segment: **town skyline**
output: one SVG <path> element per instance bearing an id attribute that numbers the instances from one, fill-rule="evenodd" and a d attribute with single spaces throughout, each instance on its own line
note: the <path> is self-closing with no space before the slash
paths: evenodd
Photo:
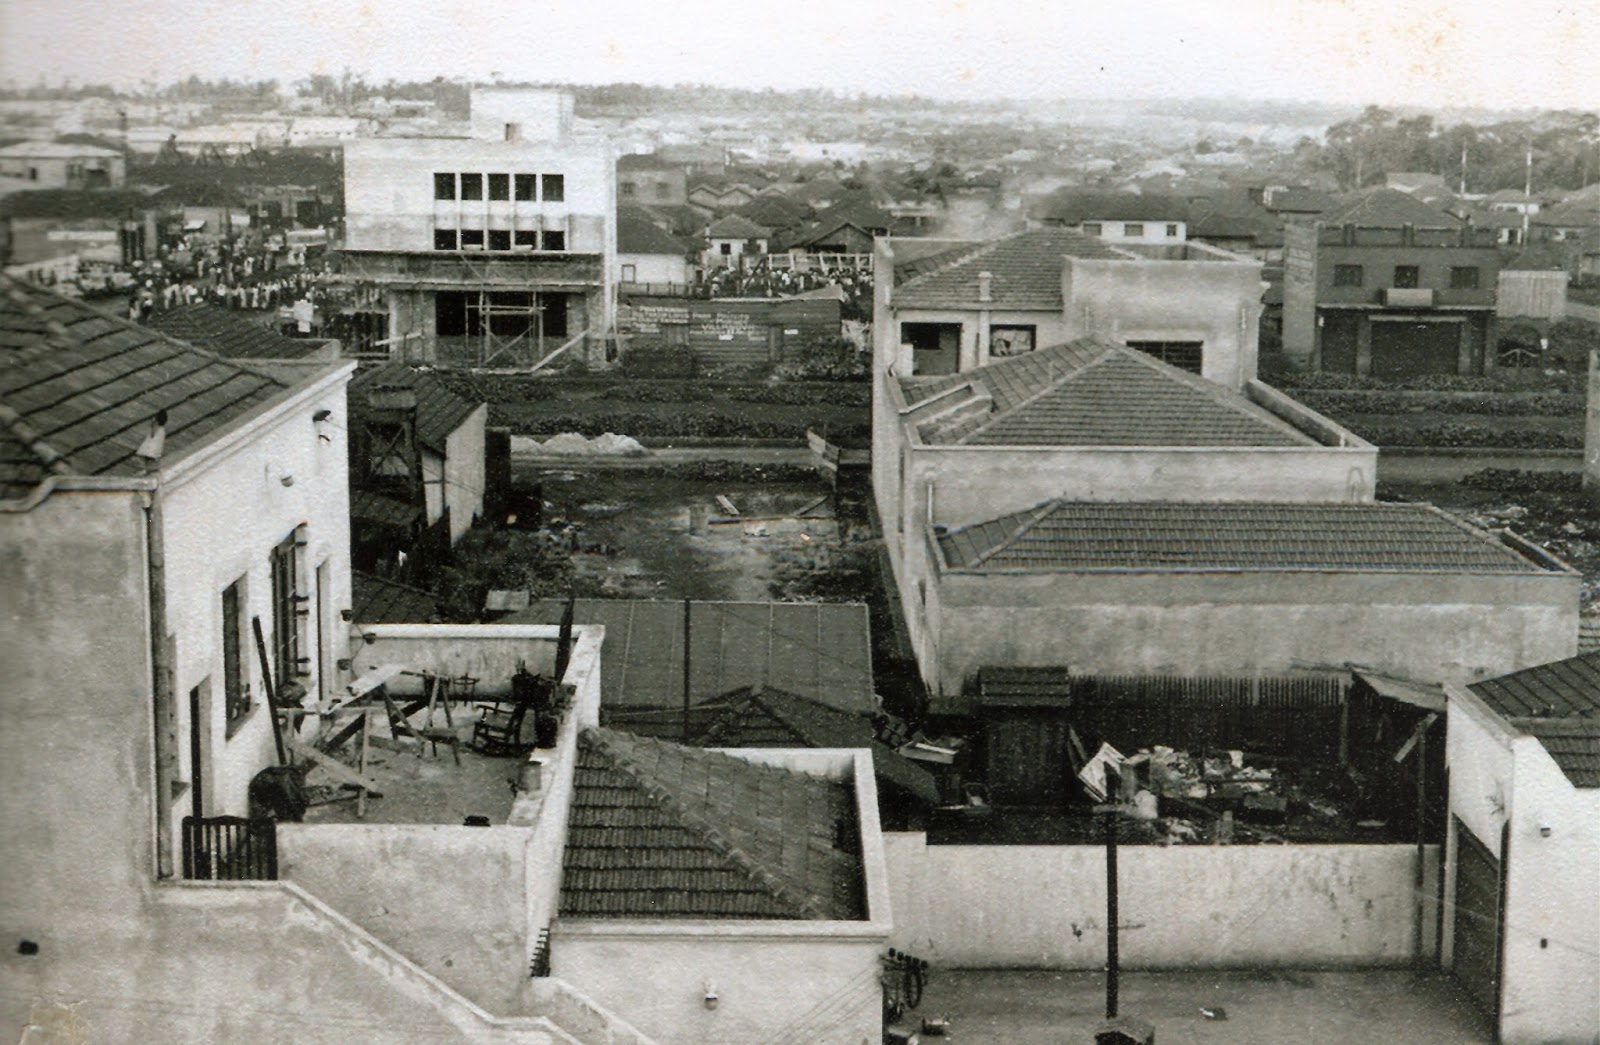
<path id="1" fill-rule="evenodd" d="M 800 10 L 756 3 L 745 18 L 673 15 L 629 0 L 595 6 L 561 0 L 533 5 L 396 4 L 381 8 L 359 0 L 220 6 L 173 0 L 134 0 L 113 22 L 92 4 L 17 1 L 0 12 L 0 79 L 15 87 L 41 82 L 105 84 L 127 91 L 189 78 L 292 82 L 315 75 L 353 74 L 374 82 L 444 78 L 574 83 L 698 84 L 759 90 L 825 87 L 840 92 L 962 101 L 1210 98 L 1497 109 L 1593 107 L 1594 94 L 1585 59 L 1600 49 L 1600 5 L 1543 0 L 1519 5 L 1446 5 L 1425 1 L 1280 4 L 1154 1 L 1134 5 L 1076 4 L 1040 12 L 977 1 L 914 5 L 897 0 L 852 5 L 830 0 Z M 140 27 L 141 49 L 129 51 L 129 26 Z M 1537 62 L 1508 60 L 1512 54 L 1538 55 Z"/>

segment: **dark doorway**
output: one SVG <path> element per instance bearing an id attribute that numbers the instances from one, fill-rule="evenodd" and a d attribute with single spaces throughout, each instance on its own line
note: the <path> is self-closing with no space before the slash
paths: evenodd
<path id="1" fill-rule="evenodd" d="M 1321 322 L 1321 351 L 1320 370 L 1329 373 L 1354 374 L 1358 373 L 1358 344 L 1360 321 L 1358 316 L 1336 312 L 1329 312 L 1318 317 Z"/>
<path id="2" fill-rule="evenodd" d="M 961 332 L 961 325 L 956 323 L 926 323 L 909 322 L 901 324 L 901 342 L 913 345 L 913 375 L 935 375 L 955 373 L 958 369 Z"/>
<path id="3" fill-rule="evenodd" d="M 1452 971 L 1478 1010 L 1491 1021 L 1498 1022 L 1503 888 L 1502 861 L 1457 818 L 1454 823 L 1457 845 Z"/>
<path id="4" fill-rule="evenodd" d="M 1371 375 L 1384 378 L 1402 378 L 1427 374 L 1452 375 L 1458 373 L 1458 360 L 1464 324 L 1458 322 L 1414 320 L 1397 320 L 1372 322 L 1372 352 Z"/>

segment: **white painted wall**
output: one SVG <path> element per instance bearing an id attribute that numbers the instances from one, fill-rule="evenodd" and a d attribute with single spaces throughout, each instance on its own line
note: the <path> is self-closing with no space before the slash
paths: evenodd
<path id="1" fill-rule="evenodd" d="M 445 458 L 442 476 L 445 502 L 451 511 L 451 539 L 452 545 L 471 528 L 475 520 L 483 515 L 486 474 L 486 428 L 488 404 L 481 404 L 447 437 Z"/>
<path id="2" fill-rule="evenodd" d="M 1402 964 L 1412 959 L 1418 909 L 1413 897 L 1416 847 L 1400 845 L 1122 846 L 1118 851 L 1120 958 L 1128 968 L 1226 968 L 1252 966 L 1365 966 Z M 891 945 L 945 967 L 1028 967 L 1096 969 L 1105 963 L 1105 867 L 1103 846 L 929 846 L 919 833 L 892 833 L 886 837 L 895 925 Z M 1433 950 L 1438 852 L 1428 848 L 1423 940 L 1426 952 Z"/>
<path id="3" fill-rule="evenodd" d="M 1494 854 L 1500 852 L 1503 823 L 1511 822 L 1507 867 L 1501 1039 L 1508 1044 L 1600 1041 L 1600 839 L 1600 789 L 1574 787 L 1538 740 L 1509 726 L 1472 693 L 1451 685 L 1447 739 L 1451 813 Z M 1451 846 L 1447 871 L 1447 903 L 1454 903 L 1455 845 Z M 1453 931 L 1446 927 L 1446 965 L 1454 951 Z M 1551 828 L 1548 838 L 1540 833 L 1541 825 Z"/>
<path id="4" fill-rule="evenodd" d="M 618 253 L 615 280 L 642 283 L 670 283 L 685 284 L 690 281 L 689 263 L 686 257 L 675 255 Z M 626 266 L 633 266 L 631 277 L 626 272 Z"/>
<path id="5" fill-rule="evenodd" d="M 175 463 L 163 477 L 168 626 L 176 641 L 175 680 L 181 778 L 191 779 L 188 694 L 197 685 L 210 692 L 210 720 L 205 732 L 214 759 L 205 815 L 246 815 L 248 782 L 258 770 L 277 761 L 259 660 L 250 630 L 250 617 L 259 615 L 270 656 L 275 642 L 271 594 L 270 555 L 272 548 L 304 526 L 306 539 L 298 591 L 312 596 L 301 624 L 301 654 L 310 657 L 300 681 L 313 696 L 318 690 L 316 567 L 325 565 L 330 587 L 322 599 L 329 612 L 320 625 L 328 650 L 320 660 L 331 666 L 348 655 L 347 627 L 337 618 L 340 610 L 350 606 L 348 458 L 344 425 L 312 422 L 317 410 L 328 409 L 333 420 L 346 417 L 345 387 L 354 364 L 344 364 L 297 393 L 289 403 Z M 225 719 L 221 595 L 225 587 L 244 577 L 244 673 L 256 708 L 229 738 Z M 183 801 L 174 806 L 174 838 L 190 806 Z M 330 691 L 343 685 L 343 678 L 328 679 Z"/>

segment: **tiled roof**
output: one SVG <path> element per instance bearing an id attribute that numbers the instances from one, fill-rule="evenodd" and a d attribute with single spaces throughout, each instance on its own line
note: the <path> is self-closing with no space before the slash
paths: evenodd
<path id="1" fill-rule="evenodd" d="M 1319 445 L 1317 441 L 1240 394 L 1127 347 L 1087 338 L 1069 344 L 995 362 L 958 374 L 931 379 L 906 378 L 900 381 L 908 401 L 914 404 L 946 392 L 945 403 L 972 402 L 975 408 L 959 409 L 919 425 L 919 434 L 930 444 L 980 445 L 1305 447 Z M 986 410 L 981 406 L 986 397 L 993 404 Z"/>
<path id="2" fill-rule="evenodd" d="M 1524 721 L 1517 723 L 1521 729 L 1537 738 L 1575 788 L 1600 788 L 1600 723 L 1592 720 L 1554 720 L 1550 721 Z"/>
<path id="3" fill-rule="evenodd" d="M 1455 217 L 1404 192 L 1388 188 L 1377 188 L 1367 190 L 1322 213 L 1319 220 L 1327 225 L 1352 225 L 1381 228 L 1398 228 L 1408 225 L 1426 228 L 1456 228 L 1461 224 Z"/>
<path id="4" fill-rule="evenodd" d="M 1194 570 L 1338 570 L 1531 574 L 1551 572 L 1485 533 L 1426 504 L 1202 503 L 1110 503 L 1056 501 L 938 536 L 946 569 L 1007 570 L 1026 572 L 1125 570 L 1189 571 Z"/>
<path id="5" fill-rule="evenodd" d="M 353 418 L 359 419 L 367 410 L 367 395 L 374 389 L 392 387 L 409 388 L 415 391 L 417 398 L 417 435 L 421 445 L 444 455 L 447 438 L 481 405 L 452 391 L 444 381 L 436 375 L 413 369 L 402 363 L 393 362 L 359 370 L 350 382 L 348 394 L 349 408 Z"/>
<path id="6" fill-rule="evenodd" d="M 780 195 L 763 194 L 735 212 L 763 227 L 778 229 L 793 227 L 806 220 L 811 210 L 804 204 Z"/>
<path id="7" fill-rule="evenodd" d="M 210 303 L 199 302 L 152 314 L 147 325 L 172 337 L 189 342 L 226 358 L 296 359 L 317 353 L 326 344 L 322 340 L 289 338 Z"/>
<path id="8" fill-rule="evenodd" d="M 423 514 L 423 508 L 400 499 L 369 490 L 353 489 L 351 493 L 350 512 L 352 519 L 402 530 L 409 529 Z"/>
<path id="9" fill-rule="evenodd" d="M 688 253 L 688 247 L 651 221 L 648 213 L 634 207 L 619 207 L 617 217 L 617 251 L 622 254 L 661 254 L 682 257 Z"/>
<path id="10" fill-rule="evenodd" d="M 1111 260 L 1131 260 L 1127 254 L 1112 249 L 1098 239 L 1063 228 L 1048 228 L 1024 232 L 967 248 L 959 246 L 941 254 L 913 262 L 915 273 L 902 272 L 897 264 L 894 304 L 899 308 L 933 307 L 1062 309 L 1061 280 L 1064 256 Z M 991 299 L 987 302 L 979 302 L 979 273 L 991 273 Z"/>
<path id="11" fill-rule="evenodd" d="M 1495 710 L 1508 718 L 1551 718 L 1590 717 L 1600 726 L 1600 652 L 1593 652 L 1525 669 L 1472 684 L 1469 688 Z"/>
<path id="12" fill-rule="evenodd" d="M 767 687 L 751 686 L 726 694 L 717 702 L 725 707 L 720 716 L 698 735 L 699 743 L 711 747 L 749 747 L 870 748 L 877 779 L 932 805 L 939 800 L 938 788 L 929 772 L 876 739 L 868 719 L 795 694 Z"/>
<path id="13" fill-rule="evenodd" d="M 695 704 L 746 685 L 766 685 L 796 693 L 851 712 L 871 712 L 875 706 L 866 606 L 856 604 L 727 602 L 694 601 L 690 607 L 691 696 Z M 684 611 L 682 602 L 632 599 L 578 599 L 575 613 L 579 623 L 604 625 L 601 713 L 604 721 L 625 709 L 656 709 L 672 713 L 682 708 Z M 565 604 L 564 600 L 542 600 L 507 619 L 511 623 L 559 623 Z"/>
<path id="14" fill-rule="evenodd" d="M 726 754 L 604 729 L 588 729 L 579 738 L 560 899 L 560 916 L 571 918 L 680 919 L 790 919 L 857 920 L 865 916 L 863 876 L 859 857 L 836 846 L 847 838 L 859 845 L 860 831 L 851 785 L 774 767 L 753 764 Z"/>
<path id="15" fill-rule="evenodd" d="M 440 617 L 438 599 L 425 590 L 359 571 L 352 571 L 353 595 L 353 618 L 356 622 L 368 624 L 389 623 L 432 623 Z"/>
<path id="16" fill-rule="evenodd" d="M 1319 191 L 1307 189 L 1290 189 L 1272 193 L 1270 201 L 1265 205 L 1269 211 L 1280 212 L 1319 214 L 1337 206 L 1337 202 L 1332 196 Z"/>
<path id="17" fill-rule="evenodd" d="M 770 236 L 771 230 L 737 214 L 729 214 L 712 223 L 708 228 L 707 235 L 712 238 L 735 239 L 757 239 Z"/>
<path id="18" fill-rule="evenodd" d="M 1573 227 L 1577 228 L 1600 226 L 1600 203 L 1579 201 L 1564 203 L 1547 209 L 1543 209 L 1537 214 L 1531 216 L 1531 224 L 1552 227 Z"/>
<path id="19" fill-rule="evenodd" d="M 286 381 L 223 359 L 82 303 L 16 280 L 0 277 L 0 419 L 7 436 L 0 443 L 0 486 L 12 497 L 36 483 L 45 467 L 68 475 L 137 475 L 143 469 L 134 452 L 149 435 L 159 411 L 166 411 L 164 459 L 173 460 L 216 430 L 232 424 L 286 390 Z"/>

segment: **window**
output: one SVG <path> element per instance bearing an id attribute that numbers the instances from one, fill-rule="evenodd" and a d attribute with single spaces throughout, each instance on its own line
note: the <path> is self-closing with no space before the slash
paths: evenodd
<path id="1" fill-rule="evenodd" d="M 553 202 L 564 202 L 564 176 L 560 174 L 544 174 L 540 176 L 541 182 L 541 198 L 546 201 Z"/>
<path id="2" fill-rule="evenodd" d="M 1351 264 L 1335 264 L 1333 272 L 1333 285 L 1337 287 L 1362 287 L 1364 280 L 1364 273 L 1363 266 Z"/>
<path id="3" fill-rule="evenodd" d="M 434 199 L 439 200 L 452 200 L 456 198 L 456 177 L 454 173 L 434 173 L 433 177 L 434 185 Z"/>
<path id="4" fill-rule="evenodd" d="M 636 192 L 636 186 L 630 182 L 623 182 L 620 186 L 620 191 L 622 197 L 629 198 L 635 197 Z"/>
<path id="5" fill-rule="evenodd" d="M 489 229 L 489 250 L 511 250 L 511 229 Z"/>
<path id="6" fill-rule="evenodd" d="M 1128 237 L 1143 237 L 1145 233 L 1145 229 L 1143 223 L 1128 222 L 1124 224 L 1124 235 Z"/>
<path id="7" fill-rule="evenodd" d="M 990 333 L 989 353 L 991 357 L 1007 357 L 1025 354 L 1035 349 L 1035 326 L 991 326 Z"/>
<path id="8" fill-rule="evenodd" d="M 623 264 L 621 267 L 621 281 L 628 283 L 637 282 L 636 264 Z"/>
<path id="9" fill-rule="evenodd" d="M 1203 341 L 1145 341 L 1131 340 L 1126 342 L 1129 347 L 1146 353 L 1168 364 L 1189 372 L 1197 374 L 1201 373 L 1203 357 Z"/>
<path id="10" fill-rule="evenodd" d="M 483 200 L 483 175 L 476 173 L 463 173 L 459 175 L 460 185 L 460 198 L 464 200 Z"/>
<path id="11" fill-rule="evenodd" d="M 1084 222 L 1081 226 L 1082 232 L 1087 235 L 1096 236 L 1100 236 L 1103 231 L 1103 227 L 1101 223 L 1097 222 Z"/>
<path id="12" fill-rule="evenodd" d="M 484 232 L 480 229 L 463 229 L 460 233 L 460 249 L 482 249 L 484 245 Z"/>
<path id="13" fill-rule="evenodd" d="M 721 255 L 728 256 L 732 254 L 732 246 L 731 242 L 721 242 L 719 245 L 719 251 Z"/>
<path id="14" fill-rule="evenodd" d="M 301 536 L 298 530 L 274 548 L 270 554 L 273 618 L 274 681 L 280 694 L 285 685 L 305 674 L 300 651 L 300 636 L 301 618 L 308 612 L 304 604 L 309 600 L 298 591 L 301 550 Z"/>
<path id="15" fill-rule="evenodd" d="M 242 579 L 228 586 L 221 594 L 223 674 L 227 723 L 231 725 L 244 717 L 251 709 L 250 694 L 244 671 L 247 655 L 243 616 Z"/>
<path id="16" fill-rule="evenodd" d="M 1419 284 L 1419 267 L 1414 265 L 1399 265 L 1394 268 L 1392 287 L 1397 288 L 1416 288 Z"/>
<path id="17" fill-rule="evenodd" d="M 1475 266 L 1452 266 L 1450 276 L 1450 285 L 1452 289 L 1464 289 L 1477 290 L 1480 285 L 1479 268 Z"/>
<path id="18" fill-rule="evenodd" d="M 515 248 L 532 250 L 537 248 L 537 231 L 523 229 L 515 231 L 513 240 Z"/>
<path id="19" fill-rule="evenodd" d="M 521 123 L 509 122 L 504 125 L 504 140 L 508 142 L 515 142 L 521 140 Z"/>
<path id="20" fill-rule="evenodd" d="M 671 187 L 669 183 L 665 182 L 657 182 L 655 185 L 655 195 L 658 200 L 664 200 L 670 197 Z"/>
<path id="21" fill-rule="evenodd" d="M 488 196 L 490 200 L 504 201 L 510 199 L 510 175 L 503 173 L 491 173 L 487 176 L 488 184 Z"/>
<path id="22" fill-rule="evenodd" d="M 1179 226 L 1175 223 L 1168 223 L 1166 226 L 1166 236 L 1169 238 L 1176 238 L 1179 234 Z"/>
<path id="23" fill-rule="evenodd" d="M 536 197 L 536 176 L 532 174 L 519 174 L 514 175 L 514 198 L 519 201 L 533 201 Z"/>
<path id="24" fill-rule="evenodd" d="M 547 251 L 565 251 L 565 232 L 560 230 L 544 230 L 541 235 L 541 249 Z"/>
<path id="25" fill-rule="evenodd" d="M 434 250 L 454 251 L 459 248 L 456 229 L 436 229 L 434 231 Z"/>

